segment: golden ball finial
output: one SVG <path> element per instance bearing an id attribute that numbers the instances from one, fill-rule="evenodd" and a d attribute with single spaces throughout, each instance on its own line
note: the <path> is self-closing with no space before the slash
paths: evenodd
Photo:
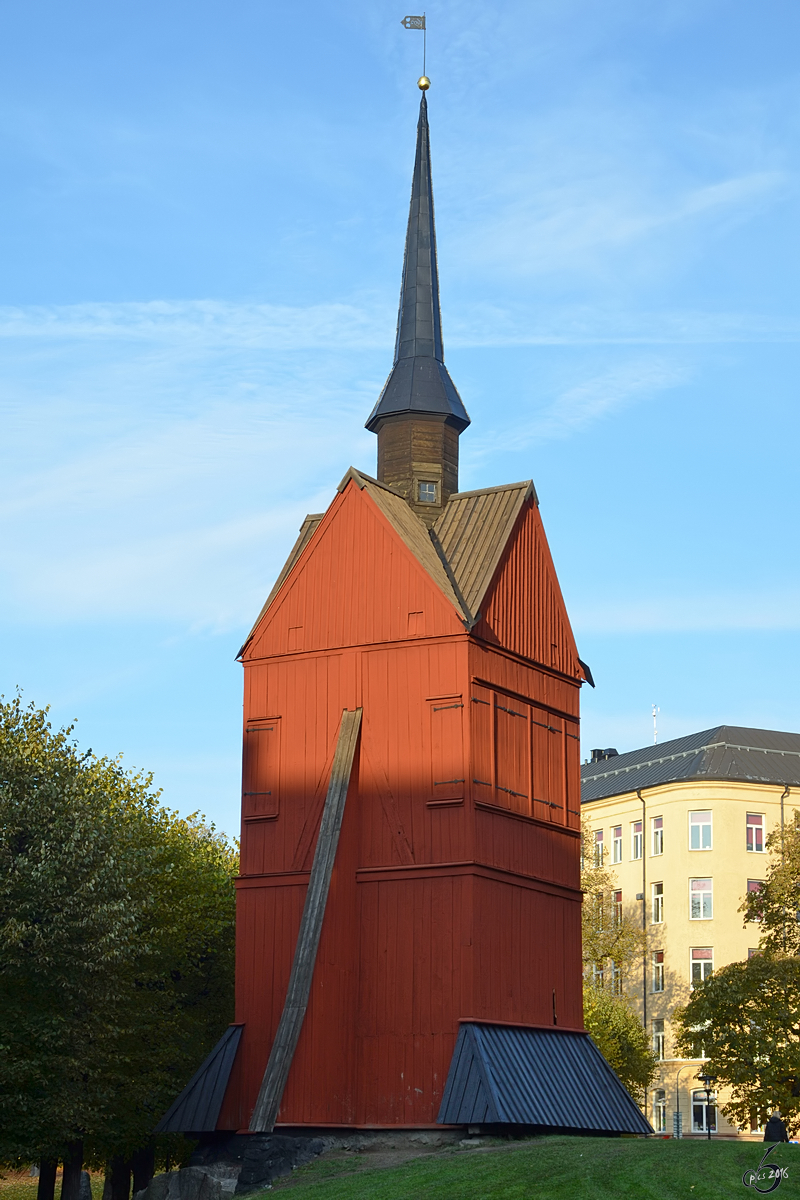
<path id="1" fill-rule="evenodd" d="M 424 75 L 418 80 L 418 86 L 421 91 L 426 91 L 430 88 L 431 84 L 429 78 Z"/>

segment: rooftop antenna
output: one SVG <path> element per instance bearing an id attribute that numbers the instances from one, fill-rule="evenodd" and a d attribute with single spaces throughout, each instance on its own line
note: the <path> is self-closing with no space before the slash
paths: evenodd
<path id="1" fill-rule="evenodd" d="M 418 83 L 419 88 L 424 91 L 430 87 L 430 82 L 427 77 L 426 72 L 426 13 L 420 15 L 406 15 L 400 23 L 407 29 L 418 29 L 423 31 L 423 73 Z"/>
<path id="2" fill-rule="evenodd" d="M 657 715 L 660 711 L 660 708 L 654 703 L 652 706 L 653 728 L 654 736 L 654 745 L 658 745 Z"/>

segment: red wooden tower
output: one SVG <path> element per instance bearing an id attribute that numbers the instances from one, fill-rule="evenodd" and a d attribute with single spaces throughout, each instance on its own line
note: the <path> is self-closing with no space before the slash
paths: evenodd
<path id="1" fill-rule="evenodd" d="M 457 440 L 470 421 L 443 362 L 426 99 L 422 93 L 394 367 L 367 425 L 378 437 L 378 479 L 349 468 L 327 512 L 309 517 L 240 654 L 245 678 L 241 872 L 238 882 L 236 1023 L 165 1118 L 162 1129 L 263 1130 L 278 1126 L 424 1126 L 472 1121 L 600 1130 L 633 1127 L 618 1085 L 582 1030 L 579 862 L 579 690 L 589 670 L 580 662 L 531 481 L 459 493 Z M 564 1074 L 573 1058 L 588 1079 L 593 1070 L 604 1117 L 543 1115 L 547 1089 L 569 1087 Z M 539 1072 L 537 1102 L 520 1109 L 520 1093 Z"/>

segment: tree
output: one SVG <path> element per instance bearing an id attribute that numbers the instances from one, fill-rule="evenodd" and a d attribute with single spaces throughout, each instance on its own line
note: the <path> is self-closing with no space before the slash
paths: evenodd
<path id="1" fill-rule="evenodd" d="M 695 987 L 686 1006 L 675 1011 L 679 1050 L 689 1057 L 705 1056 L 704 1070 L 720 1084 L 731 1088 L 731 1097 L 722 1110 L 737 1125 L 747 1127 L 754 1118 L 761 1123 L 774 1108 L 780 1108 L 791 1131 L 800 1128 L 800 960 L 793 956 L 765 953 L 723 967 Z"/>
<path id="2" fill-rule="evenodd" d="M 694 990 L 688 1004 L 674 1015 L 680 1028 L 679 1047 L 696 1057 L 698 1050 L 707 1056 L 706 1071 L 731 1088 L 731 1098 L 724 1108 L 725 1114 L 742 1126 L 754 1119 L 763 1120 L 771 1109 L 779 1106 L 793 1131 L 800 1128 L 800 959 L 800 922 L 800 815 L 795 811 L 789 823 L 771 833 L 765 844 L 770 856 L 766 879 L 759 890 L 746 893 L 740 908 L 746 922 L 760 922 L 760 953 L 747 961 L 726 965 Z"/>
<path id="3" fill-rule="evenodd" d="M 625 981 L 632 971 L 641 965 L 645 936 L 635 917 L 621 910 L 614 898 L 617 885 L 613 873 L 607 868 L 603 855 L 597 856 L 593 831 L 585 820 L 582 825 L 581 887 L 584 893 L 582 911 L 582 956 L 584 972 L 583 1002 L 585 1024 L 602 1053 L 639 1104 L 643 1104 L 647 1089 L 657 1073 L 656 1061 L 648 1044 L 647 1036 L 637 1016 L 622 993 Z"/>
<path id="4" fill-rule="evenodd" d="M 618 1076 L 640 1105 L 644 1106 L 647 1090 L 658 1072 L 658 1064 L 649 1047 L 647 1035 L 638 1018 L 625 998 L 614 996 L 606 989 L 584 984 L 584 1022 L 598 1047 Z"/>
<path id="5" fill-rule="evenodd" d="M 581 832 L 581 887 L 584 894 L 582 910 L 582 956 L 585 979 L 593 967 L 602 972 L 603 986 L 607 983 L 607 974 L 609 966 L 619 986 L 611 989 L 621 992 L 631 971 L 641 967 L 645 936 L 636 917 L 620 908 L 614 900 L 617 883 L 612 871 L 606 866 L 604 853 L 597 857 L 593 831 L 587 821 L 583 821 Z"/>
<path id="6" fill-rule="evenodd" d="M 125 1163 L 148 1143 L 153 1126 L 231 1018 L 233 981 L 234 850 L 197 816 L 183 820 L 161 807 L 148 775 L 126 773 L 118 762 L 79 752 L 69 728 L 53 733 L 44 711 L 23 707 L 19 697 L 0 708 L 0 1160 L 64 1159 L 78 1165 L 85 1154 L 96 1161 L 115 1158 Z"/>
<path id="7" fill-rule="evenodd" d="M 796 810 L 782 830 L 779 826 L 767 837 L 766 848 L 770 855 L 766 879 L 759 890 L 747 893 L 740 908 L 746 922 L 760 922 L 760 948 L 769 954 L 800 954 L 800 814 Z"/>

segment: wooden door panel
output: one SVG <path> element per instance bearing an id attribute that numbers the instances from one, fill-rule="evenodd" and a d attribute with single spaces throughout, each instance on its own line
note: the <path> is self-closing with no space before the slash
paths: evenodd
<path id="1" fill-rule="evenodd" d="M 465 791 L 464 747 L 463 738 L 463 700 L 461 696 L 428 701 L 429 725 L 431 737 L 431 763 L 432 767 L 431 796 L 432 801 L 449 801 L 463 799 Z"/>
<path id="2" fill-rule="evenodd" d="M 281 721 L 277 718 L 272 720 L 247 722 L 244 733 L 242 814 L 244 819 L 256 817 L 273 818 L 278 817 L 280 798 L 280 755 Z"/>
<path id="3" fill-rule="evenodd" d="M 517 812 L 528 814 L 530 810 L 530 722 L 528 706 L 495 692 L 494 713 L 495 723 L 496 803 Z"/>

